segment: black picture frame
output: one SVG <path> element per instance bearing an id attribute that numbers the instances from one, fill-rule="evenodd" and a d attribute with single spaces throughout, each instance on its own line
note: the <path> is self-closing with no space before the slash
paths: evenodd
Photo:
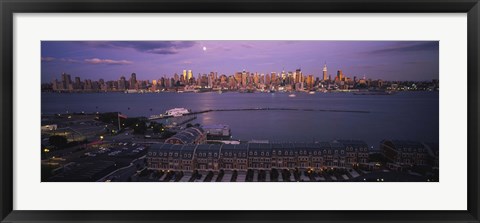
<path id="1" fill-rule="evenodd" d="M 479 103 L 479 43 L 480 7 L 479 0 L 350 0 L 304 0 L 300 1 L 290 0 L 230 0 L 226 1 L 216 0 L 88 0 L 81 1 L 54 0 L 0 0 L 1 14 L 1 55 L 0 65 L 2 72 L 0 76 L 1 125 L 0 174 L 0 219 L 4 222 L 146 222 L 270 222 L 278 221 L 285 222 L 368 222 L 388 221 L 407 222 L 480 222 L 479 211 L 479 143 L 478 121 Z M 31 211 L 13 210 L 13 155 L 13 129 L 18 127 L 13 126 L 13 13 L 83 13 L 156 13 L 160 12 L 191 13 L 209 12 L 214 13 L 286 13 L 290 12 L 301 13 L 326 12 L 331 13 L 449 13 L 462 12 L 468 14 L 468 134 L 468 210 L 464 211 L 60 211 Z"/>

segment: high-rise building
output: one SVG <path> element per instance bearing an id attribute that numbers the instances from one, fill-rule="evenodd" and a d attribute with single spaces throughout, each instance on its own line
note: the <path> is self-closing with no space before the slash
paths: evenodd
<path id="1" fill-rule="evenodd" d="M 299 83 L 302 82 L 302 74 L 301 69 L 296 69 L 294 77 L 294 81 L 295 83 Z"/>
<path id="2" fill-rule="evenodd" d="M 187 77 L 187 83 L 189 83 L 191 78 L 193 78 L 192 70 L 188 70 Z"/>
<path id="3" fill-rule="evenodd" d="M 121 76 L 120 80 L 118 82 L 118 89 L 121 90 L 125 90 L 127 88 L 126 83 L 126 78 L 123 76 Z"/>
<path id="4" fill-rule="evenodd" d="M 62 73 L 62 85 L 64 86 L 62 86 L 64 90 L 67 90 L 71 88 L 71 85 L 72 83 L 70 75 L 65 73 Z"/>
<path id="5" fill-rule="evenodd" d="M 186 82 L 187 82 L 188 78 L 187 80 L 187 70 L 183 70 L 182 77 L 183 77 L 183 81 Z"/>
<path id="6" fill-rule="evenodd" d="M 313 75 L 308 75 L 306 82 L 307 82 L 307 86 L 309 90 L 313 89 L 314 82 L 314 78 Z"/>
<path id="7" fill-rule="evenodd" d="M 327 79 L 327 66 L 325 62 L 323 69 L 323 80 L 326 81 Z"/>
<path id="8" fill-rule="evenodd" d="M 137 74 L 133 73 L 132 72 L 131 77 L 129 81 L 130 83 L 129 85 L 130 89 L 136 89 L 137 83 L 136 75 Z"/>
<path id="9" fill-rule="evenodd" d="M 243 87 L 246 87 L 247 83 L 247 72 L 244 70 L 243 70 L 241 78 L 241 82 Z"/>
<path id="10" fill-rule="evenodd" d="M 80 90 L 82 89 L 82 85 L 80 77 L 75 77 L 74 89 L 78 89 Z"/>
<path id="11" fill-rule="evenodd" d="M 337 76 L 339 80 L 339 81 L 343 81 L 343 77 L 344 79 L 342 70 L 338 70 L 337 72 Z"/>

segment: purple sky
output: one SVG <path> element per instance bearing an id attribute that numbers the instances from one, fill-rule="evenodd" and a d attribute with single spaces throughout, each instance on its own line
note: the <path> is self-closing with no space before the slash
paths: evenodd
<path id="1" fill-rule="evenodd" d="M 299 67 L 305 75 L 312 74 L 316 77 L 321 77 L 324 62 L 327 62 L 328 74 L 335 76 L 337 70 L 341 69 L 348 78 L 353 76 L 387 80 L 425 80 L 438 79 L 439 73 L 439 41 L 41 41 L 42 82 L 49 82 L 56 78 L 60 79 L 61 72 L 71 73 L 72 79 L 77 76 L 83 80 L 88 79 L 97 80 L 101 78 L 108 80 L 117 80 L 123 75 L 128 78 L 132 72 L 136 73 L 139 80 L 149 80 L 158 79 L 163 76 L 172 77 L 174 73 L 181 74 L 184 69 L 193 71 L 195 77 L 200 73 L 204 74 L 215 70 L 219 74 L 231 75 L 244 69 L 251 72 L 268 73 L 272 72 L 293 71 Z"/>

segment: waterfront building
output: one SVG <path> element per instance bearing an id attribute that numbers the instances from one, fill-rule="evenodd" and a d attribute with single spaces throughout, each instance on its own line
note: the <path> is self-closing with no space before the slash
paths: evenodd
<path id="1" fill-rule="evenodd" d="M 415 165 L 426 165 L 428 161 L 429 154 L 425 145 L 419 142 L 414 141 L 394 140 L 383 140 L 380 145 L 380 148 L 384 154 L 387 159 L 391 162 L 397 164 L 401 168 L 406 168 L 411 167 Z"/>
<path id="2" fill-rule="evenodd" d="M 182 168 L 180 170 L 192 171 L 195 167 L 194 158 L 195 153 L 196 145 L 191 144 L 189 145 L 184 145 L 181 150 L 180 168 Z"/>
<path id="3" fill-rule="evenodd" d="M 216 125 L 203 125 L 202 128 L 205 132 L 207 134 L 207 138 L 210 139 L 229 139 L 231 135 L 231 131 L 229 126 L 227 125 L 222 124 L 218 124 Z"/>
<path id="4" fill-rule="evenodd" d="M 272 151 L 272 168 L 280 168 L 278 169 L 287 168 L 295 168 L 296 166 L 296 155 L 294 147 L 292 143 L 274 143 L 271 145 Z"/>
<path id="5" fill-rule="evenodd" d="M 339 140 L 331 142 L 299 143 L 261 143 L 255 142 L 235 145 L 229 144 L 195 144 L 177 145 L 165 143 L 152 145 L 147 154 L 147 165 L 149 169 L 188 171 L 198 170 L 202 171 L 231 170 L 240 170 L 253 169 L 257 170 L 280 169 L 293 169 L 297 168 L 301 170 L 314 169 L 352 168 L 360 166 L 368 166 L 369 148 L 365 142 L 356 140 Z M 386 140 L 381 143 L 382 150 L 390 161 L 387 165 L 391 168 L 399 167 L 398 169 L 407 168 L 417 165 L 429 165 L 435 168 L 438 163 L 438 146 L 408 141 Z"/>
<path id="6" fill-rule="evenodd" d="M 339 140 L 339 142 L 343 144 L 345 147 L 346 152 L 346 156 L 345 160 L 347 165 L 353 167 L 358 167 L 360 164 L 368 162 L 368 158 L 369 154 L 368 146 L 365 142 L 357 140 Z"/>
<path id="7" fill-rule="evenodd" d="M 248 166 L 249 168 L 258 169 L 270 169 L 271 167 L 271 154 L 272 150 L 271 148 L 271 144 L 265 143 L 249 143 L 248 150 Z"/>
<path id="8" fill-rule="evenodd" d="M 168 152 L 168 168 L 171 170 L 179 170 L 183 168 L 181 168 L 181 164 L 182 158 L 181 153 L 183 146 L 181 145 L 176 144 L 171 146 Z"/>
<path id="9" fill-rule="evenodd" d="M 179 132 L 166 140 L 165 139 L 165 143 L 176 144 L 197 144 L 204 143 L 206 140 L 206 134 L 202 128 L 198 127 L 191 127 Z"/>
<path id="10" fill-rule="evenodd" d="M 214 170 L 219 170 L 220 168 L 219 164 L 220 158 L 219 153 L 220 155 L 220 146 L 207 144 L 201 144 L 196 147 L 195 152 L 195 157 L 196 159 L 195 166 L 197 170 L 209 171 Z"/>
<path id="11" fill-rule="evenodd" d="M 221 146 L 220 154 L 221 160 L 221 167 L 227 170 L 246 170 L 248 161 L 247 158 L 248 148 L 248 144 L 240 144 L 236 145 L 232 144 L 225 144 Z"/>

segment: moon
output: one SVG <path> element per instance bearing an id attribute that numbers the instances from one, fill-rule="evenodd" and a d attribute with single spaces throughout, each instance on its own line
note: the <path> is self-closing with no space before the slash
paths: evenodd
<path id="1" fill-rule="evenodd" d="M 203 50 L 204 51 L 208 50 L 207 49 L 204 45 Z"/>

